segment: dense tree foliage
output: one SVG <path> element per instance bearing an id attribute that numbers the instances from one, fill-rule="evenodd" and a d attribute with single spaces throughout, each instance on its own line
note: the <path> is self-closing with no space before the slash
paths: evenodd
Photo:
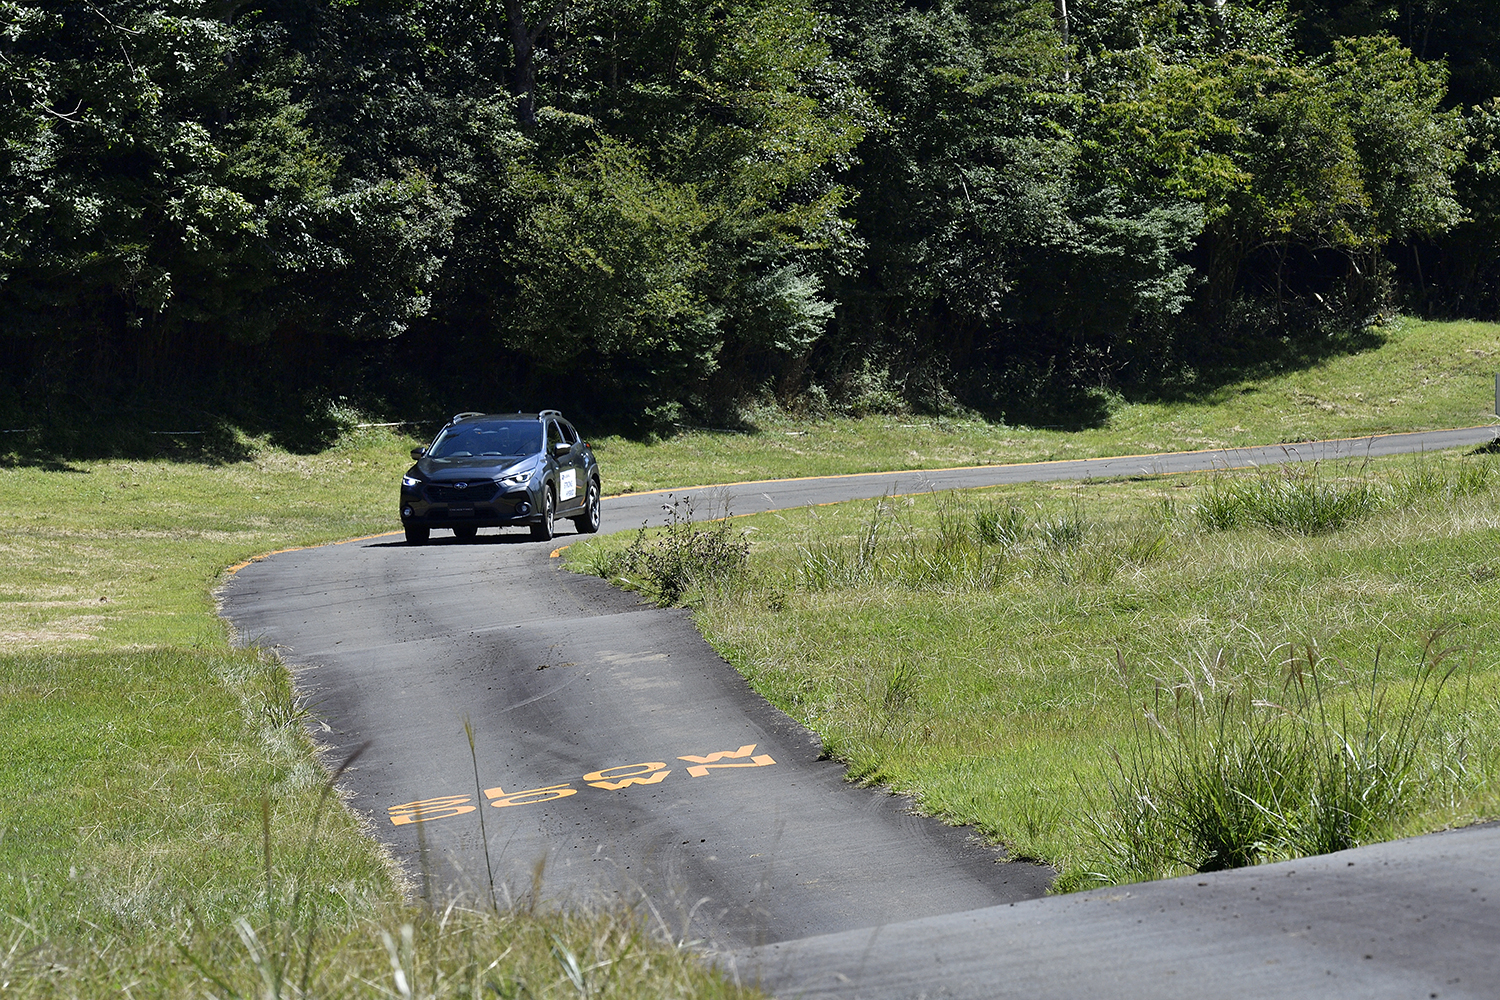
<path id="1" fill-rule="evenodd" d="M 1024 420 L 1089 419 L 1108 391 L 1183 385 L 1214 364 L 1350 329 L 1398 306 L 1476 313 L 1499 310 L 1500 10 L 1490 3 L 1233 0 L 709 0 L 81 0 L 0 0 L 0 341 L 11 410 L 78 390 L 147 397 L 259 374 L 305 403 L 307 392 L 490 406 L 556 402 L 645 428 L 730 417 L 741 400 L 771 394 L 792 405 L 977 405 Z"/>

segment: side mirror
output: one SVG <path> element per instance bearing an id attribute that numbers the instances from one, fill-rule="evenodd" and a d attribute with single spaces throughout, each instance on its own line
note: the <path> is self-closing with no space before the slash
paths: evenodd
<path id="1" fill-rule="evenodd" d="M 425 456 L 427 452 L 426 447 L 419 446 L 411 450 L 410 455 L 413 460 L 418 460 Z"/>
<path id="2" fill-rule="evenodd" d="M 553 450 L 555 455 L 561 455 L 570 453 L 572 449 L 572 445 L 564 441 L 556 442 Z"/>

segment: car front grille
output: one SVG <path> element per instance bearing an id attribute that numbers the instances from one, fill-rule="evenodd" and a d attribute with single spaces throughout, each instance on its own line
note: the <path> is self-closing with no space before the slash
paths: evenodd
<path id="1" fill-rule="evenodd" d="M 431 503 L 485 502 L 491 500 L 499 490 L 494 481 L 480 481 L 467 484 L 466 488 L 460 489 L 454 484 L 443 484 L 429 483 L 426 488 L 426 496 Z"/>

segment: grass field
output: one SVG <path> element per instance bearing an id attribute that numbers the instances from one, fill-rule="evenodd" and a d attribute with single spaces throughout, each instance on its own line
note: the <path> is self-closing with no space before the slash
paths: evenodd
<path id="1" fill-rule="evenodd" d="M 862 502 L 734 519 L 752 543 L 748 571 L 733 582 L 686 588 L 702 632 L 769 700 L 822 735 L 827 752 L 849 764 L 851 778 L 912 794 L 926 812 L 980 828 L 1022 855 L 1057 865 L 1065 889 L 1220 867 L 1221 853 L 1170 840 L 1184 832 L 1156 817 L 1131 814 L 1144 792 L 1160 799 L 1164 774 L 1144 789 L 1140 768 L 1165 764 L 1290 775 L 1295 755 L 1280 744 L 1307 736 L 1339 741 L 1334 758 L 1350 758 L 1354 798 L 1391 793 L 1398 799 L 1380 816 L 1339 815 L 1353 825 L 1339 847 L 1491 817 L 1500 809 L 1500 629 L 1493 612 L 1500 590 L 1500 470 L 1493 456 L 1444 454 L 1313 469 L 1028 486 Z M 1305 853 L 1317 787 L 1278 792 L 1280 833 L 1259 832 L 1246 850 L 1258 861 Z M 572 547 L 567 556 L 580 568 L 598 568 L 625 544 L 618 536 Z M 1155 822 L 1156 854 L 1126 841 Z M 1245 743 L 1260 726 L 1275 745 L 1268 754 Z M 610 570 L 640 582 L 642 576 L 616 563 Z"/>
<path id="2" fill-rule="evenodd" d="M 1213 448 L 1486 424 L 1494 418 L 1494 374 L 1500 370 L 1500 325 L 1462 322 L 1434 323 L 1403 318 L 1375 331 L 1377 347 L 1265 378 L 1228 383 L 1181 399 L 1136 402 L 1114 399 L 1106 425 L 1076 432 L 996 425 L 978 419 L 876 416 L 799 421 L 773 410 L 749 414 L 756 433 L 694 431 L 649 444 L 613 437 L 596 440 L 609 494 L 675 486 L 911 468 L 933 468 Z"/>
<path id="3" fill-rule="evenodd" d="M 211 593 L 227 567 L 270 550 L 396 530 L 394 486 L 413 440 L 379 430 L 351 432 L 321 455 L 295 455 L 246 439 L 229 451 L 247 460 L 70 460 L 67 455 L 0 454 L 0 552 L 0 994 L 22 996 L 201 995 L 204 969 L 228 979 L 218 994 L 269 995 L 298 996 L 304 974 L 322 995 L 396 988 L 396 972 L 438 996 L 494 985 L 501 996 L 566 994 L 711 996 L 732 992 L 682 951 L 655 940 L 628 914 L 430 914 L 407 903 L 399 878 L 351 816 L 324 796 L 326 774 L 301 726 L 306 714 L 279 663 L 229 645 Z M 1136 679 L 1192 669 L 1222 641 L 1244 665 L 1275 660 L 1276 643 L 1312 636 L 1357 671 L 1368 664 L 1370 634 L 1388 635 L 1391 654 L 1408 663 L 1424 629 L 1456 617 L 1471 656 L 1465 713 L 1443 715 L 1486 733 L 1493 594 L 1489 509 L 1446 500 L 1430 512 L 1388 509 L 1350 529 L 1304 543 L 1244 527 L 1203 534 L 1181 520 L 1160 522 L 1170 555 L 1147 567 L 1118 567 L 1099 585 L 1060 581 L 1099 539 L 1128 551 L 1132 532 L 1175 486 L 1126 483 L 1010 494 L 1036 526 L 1075 511 L 1089 542 L 1049 554 L 1030 536 L 1037 571 L 953 595 L 891 580 L 839 583 L 837 554 L 871 517 L 868 505 L 764 519 L 755 535 L 755 579 L 782 578 L 700 611 L 705 628 L 777 701 L 821 730 L 860 777 L 920 789 L 929 808 L 978 823 L 1026 851 L 1083 872 L 1089 855 L 1073 821 L 1078 786 L 1047 739 L 1077 736 L 1067 757 L 1088 773 L 1130 698 L 1103 668 L 1119 644 Z M 761 413 L 759 434 L 693 433 L 655 444 L 602 439 L 606 486 L 614 491 L 737 479 L 1117 453 L 1484 422 L 1500 326 L 1403 322 L 1387 329 L 1380 348 L 1184 403 L 1118 404 L 1108 425 L 1078 434 L 888 416 L 803 422 Z M 1419 825 L 1489 813 L 1477 763 L 1446 801 L 1402 822 Z M 947 516 L 922 504 L 881 515 L 916 539 Z M 796 548 L 827 544 L 826 582 L 813 588 Z M 784 642 L 805 670 L 789 674 L 773 651 Z M 629 946 L 629 960 L 587 971 Z"/>

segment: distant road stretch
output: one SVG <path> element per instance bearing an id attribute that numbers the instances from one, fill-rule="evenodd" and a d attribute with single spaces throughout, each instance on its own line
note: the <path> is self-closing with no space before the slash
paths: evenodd
<path id="1" fill-rule="evenodd" d="M 733 499 L 733 513 L 744 514 L 843 501 L 948 489 L 978 488 L 1016 483 L 1186 473 L 1296 463 L 1370 458 L 1485 445 L 1495 441 L 1500 427 L 1488 426 L 1299 443 L 1144 455 L 942 469 L 743 482 L 714 487 L 697 487 L 611 497 L 606 505 L 604 531 L 633 527 L 660 510 L 664 493 L 706 499 L 725 492 Z"/>

